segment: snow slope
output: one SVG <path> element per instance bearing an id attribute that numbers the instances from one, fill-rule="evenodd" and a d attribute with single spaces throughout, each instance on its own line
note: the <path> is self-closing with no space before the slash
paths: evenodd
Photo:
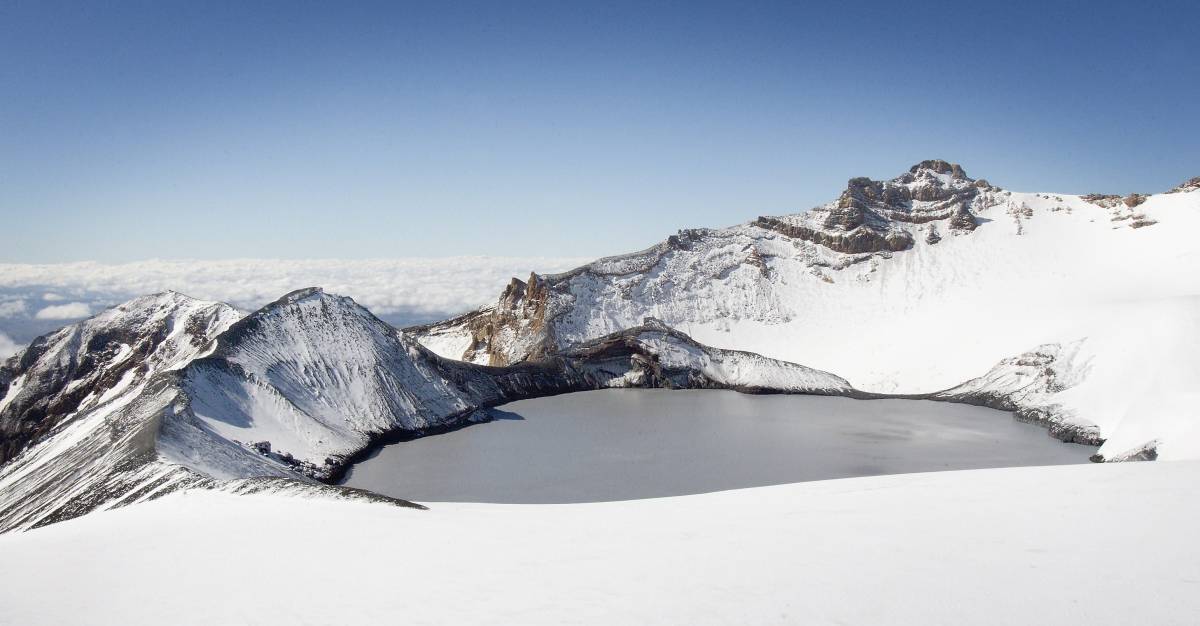
<path id="1" fill-rule="evenodd" d="M 1194 539 L 1200 464 L 1191 461 L 978 470 L 834 480 L 673 498 L 575 505 L 493 505 L 439 504 L 427 512 L 358 503 L 193 491 L 20 534 L 0 535 L 0 624 L 304 624 L 872 624 L 876 625 L 1191 624 L 1200 609 L 1200 546 Z"/>
<path id="2" fill-rule="evenodd" d="M 1157 439 L 1162 458 L 1200 458 L 1195 394 L 1200 391 L 1200 335 L 1193 320 L 1200 319 L 1200 188 L 1186 184 L 1168 193 L 1124 198 L 1012 192 L 967 177 L 957 165 L 927 160 L 893 181 L 852 180 L 840 199 L 805 213 L 757 220 L 730 228 L 686 230 L 647 251 L 600 260 L 567 273 L 513 281 L 494 305 L 454 320 L 408 330 L 424 344 L 448 357 L 501 364 L 542 357 L 655 317 L 706 345 L 742 350 L 839 374 L 861 390 L 888 393 L 930 393 L 955 387 L 1041 345 L 1080 345 L 1077 363 L 1060 363 L 1074 387 L 1030 398 L 1025 409 L 1059 405 L 1059 417 L 1110 440 L 1101 453 L 1110 459 Z"/>

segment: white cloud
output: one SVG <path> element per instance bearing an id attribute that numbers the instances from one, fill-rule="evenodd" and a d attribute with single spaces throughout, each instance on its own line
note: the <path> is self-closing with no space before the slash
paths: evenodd
<path id="1" fill-rule="evenodd" d="M 64 300 L 64 297 L 55 293 L 45 293 L 42 297 L 43 300 L 48 301 L 60 301 Z"/>
<path id="2" fill-rule="evenodd" d="M 54 305 L 43 308 L 36 313 L 35 318 L 43 320 L 65 320 L 89 317 L 91 313 L 90 307 L 86 303 L 78 302 L 73 302 L 61 305 Z"/>
<path id="3" fill-rule="evenodd" d="M 0 302 L 0 318 L 6 318 L 24 316 L 27 310 L 25 300 L 21 299 L 16 300 Z"/>
<path id="4" fill-rule="evenodd" d="M 24 347 L 15 343 L 10 337 L 3 333 L 0 333 L 0 360 L 4 360 Z"/>
<path id="5" fill-rule="evenodd" d="M 73 303 L 47 307 L 37 313 L 38 320 L 57 314 L 61 320 L 76 317 L 87 307 L 89 313 L 137 296 L 171 289 L 197 298 L 224 301 L 244 309 L 255 309 L 297 288 L 322 286 L 327 292 L 349 296 L 381 316 L 391 316 L 397 319 L 434 319 L 460 313 L 494 301 L 512 276 L 524 278 L 532 271 L 543 273 L 563 271 L 580 265 L 592 259 L 537 257 L 451 257 L 447 258 L 406 258 L 386 260 L 272 260 L 172 261 L 154 260 L 120 264 L 89 262 L 45 265 L 0 264 L 0 290 L 18 297 L 46 299 L 46 294 L 72 294 Z"/>

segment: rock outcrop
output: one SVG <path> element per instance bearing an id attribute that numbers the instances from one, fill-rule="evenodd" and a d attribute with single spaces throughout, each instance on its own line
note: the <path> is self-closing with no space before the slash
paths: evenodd
<path id="1" fill-rule="evenodd" d="M 881 252 L 897 252 L 911 248 L 914 240 L 913 232 L 904 225 L 946 221 L 950 230 L 964 232 L 973 231 L 977 224 L 970 208 L 977 195 L 991 188 L 986 182 L 981 186 L 968 177 L 959 165 L 938 160 L 920 162 L 903 175 L 889 181 L 877 181 L 862 177 L 851 179 L 837 201 L 802 214 L 780 217 L 759 217 L 754 224 L 795 238 L 813 242 L 835 251 L 850 254 Z"/>
<path id="2" fill-rule="evenodd" d="M 1068 344 L 1045 344 L 1025 353 L 1003 360 L 984 375 L 947 390 L 931 394 L 930 399 L 971 404 L 1012 412 L 1017 420 L 1046 427 L 1052 436 L 1066 442 L 1097 446 L 1105 443 L 1098 427 L 1060 404 L 1054 402 L 1055 395 L 1076 385 L 1086 378 L 1090 365 L 1082 349 L 1084 339 Z"/>
<path id="3" fill-rule="evenodd" d="M 1165 193 L 1186 193 L 1196 191 L 1200 191 L 1200 176 L 1194 177 Z"/>

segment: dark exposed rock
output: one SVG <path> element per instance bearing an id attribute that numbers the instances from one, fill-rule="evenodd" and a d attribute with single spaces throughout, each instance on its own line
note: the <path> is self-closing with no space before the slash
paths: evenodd
<path id="1" fill-rule="evenodd" d="M 960 207 L 950 219 L 950 229 L 960 231 L 974 231 L 978 224 L 977 220 L 973 214 L 964 207 Z"/>
<path id="2" fill-rule="evenodd" d="M 1200 190 L 1200 177 L 1194 177 L 1167 192 L 1168 193 L 1183 193 Z"/>
<path id="3" fill-rule="evenodd" d="M 751 246 L 748 254 L 746 258 L 745 263 L 757 268 L 762 276 L 767 277 L 769 276 L 768 268 L 765 260 L 756 247 Z"/>
<path id="4" fill-rule="evenodd" d="M 1112 208 L 1123 202 L 1123 197 L 1113 194 L 1088 194 L 1081 196 L 1081 199 L 1090 203 L 1106 208 Z"/>
<path id="5" fill-rule="evenodd" d="M 1146 201 L 1147 196 L 1135 193 L 1124 198 L 1122 201 L 1126 207 L 1133 208 L 1140 205 Z"/>
<path id="6" fill-rule="evenodd" d="M 839 252 L 851 254 L 890 251 L 894 252 L 909 249 L 913 243 L 912 237 L 908 232 L 900 230 L 881 231 L 865 225 L 846 232 L 828 232 L 814 229 L 805 225 L 785 222 L 776 218 L 761 216 L 754 223 L 760 227 L 778 232 L 787 236 L 813 242 Z"/>
<path id="7" fill-rule="evenodd" d="M 1090 459 L 1095 462 L 1126 462 L 1153 461 L 1157 460 L 1158 456 L 1157 448 L 1160 442 L 1156 439 L 1107 459 L 1103 455 L 1097 454 Z"/>
<path id="8" fill-rule="evenodd" d="M 935 225 L 930 224 L 927 229 L 927 234 L 925 239 L 926 243 L 932 245 L 938 243 L 941 239 L 941 237 L 937 230 Z"/>
<path id="9" fill-rule="evenodd" d="M 1047 428 L 1051 436 L 1064 442 L 1093 446 L 1103 445 L 1104 441 L 1097 426 L 1079 424 L 1066 419 L 1062 413 L 1062 408 L 1056 405 L 1049 406 L 1020 408 L 1014 411 L 1013 415 L 1018 421 L 1035 424 Z"/>
<path id="10" fill-rule="evenodd" d="M 913 166 L 909 171 L 914 174 L 922 170 L 927 170 L 942 174 L 950 174 L 955 180 L 966 180 L 967 178 L 964 170 L 957 164 L 953 164 L 943 160 L 934 159 L 936 160 L 925 160 Z"/>
<path id="11" fill-rule="evenodd" d="M 840 204 L 830 210 L 822 225 L 827 229 L 835 229 L 845 231 L 849 231 L 866 224 L 868 212 L 865 208 L 855 205 L 852 199 L 846 204 Z"/>

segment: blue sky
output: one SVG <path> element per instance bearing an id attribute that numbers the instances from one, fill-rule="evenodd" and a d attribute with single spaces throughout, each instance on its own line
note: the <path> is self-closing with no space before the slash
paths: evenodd
<path id="1" fill-rule="evenodd" d="M 851 176 L 892 177 L 925 157 L 961 162 L 969 173 L 1013 189 L 1119 193 L 1160 191 L 1200 173 L 1200 10 L 1195 2 L 877 3 L 516 3 L 0 2 L 0 262 L 124 261 L 148 258 L 346 258 L 471 255 L 597 256 L 644 247 L 683 227 L 729 225 L 764 214 L 803 210 L 834 197 Z"/>

